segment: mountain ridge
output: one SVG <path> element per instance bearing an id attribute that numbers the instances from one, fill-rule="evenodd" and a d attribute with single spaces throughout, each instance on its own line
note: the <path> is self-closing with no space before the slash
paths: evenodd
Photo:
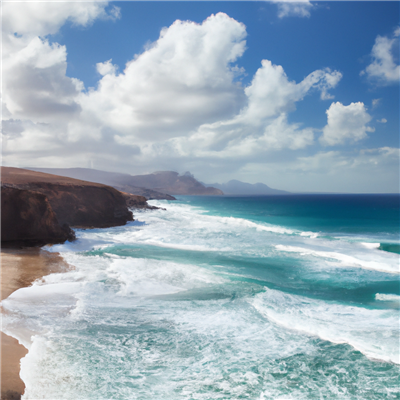
<path id="1" fill-rule="evenodd" d="M 223 191 L 209 186 L 205 186 L 194 178 L 192 174 L 188 173 L 181 175 L 174 171 L 158 171 L 150 174 L 138 175 L 133 175 L 122 173 L 111 172 L 86 168 L 36 168 L 28 167 L 27 169 L 34 171 L 54 174 L 108 185 L 118 190 L 128 193 L 144 196 L 149 200 L 154 199 L 176 200 L 172 195 L 223 195 Z"/>
<path id="2" fill-rule="evenodd" d="M 207 184 L 203 185 L 215 187 L 223 191 L 227 195 L 287 195 L 292 193 L 285 191 L 271 188 L 265 184 L 261 183 L 252 184 L 233 179 L 226 183 L 222 184 L 217 183 Z"/>

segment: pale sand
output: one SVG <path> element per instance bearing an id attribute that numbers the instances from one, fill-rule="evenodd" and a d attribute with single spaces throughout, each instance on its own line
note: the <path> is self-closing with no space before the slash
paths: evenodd
<path id="1" fill-rule="evenodd" d="M 1 248 L 1 300 L 7 298 L 11 293 L 20 288 L 29 286 L 36 280 L 51 273 L 67 271 L 70 267 L 62 258 L 58 253 L 51 253 L 38 248 L 14 249 L 7 249 Z M 10 400 L 19 399 L 25 388 L 23 381 L 19 378 L 20 366 L 20 359 L 26 355 L 28 351 L 25 347 L 19 344 L 17 340 L 1 332 L 1 400 Z"/>

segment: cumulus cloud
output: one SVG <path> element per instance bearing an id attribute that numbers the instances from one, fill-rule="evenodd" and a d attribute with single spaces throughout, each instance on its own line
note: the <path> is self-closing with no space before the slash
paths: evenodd
<path id="1" fill-rule="evenodd" d="M 91 115 L 116 133 L 117 140 L 136 143 L 151 140 L 167 139 L 171 137 L 182 135 L 197 127 L 203 122 L 209 122 L 231 115 L 239 110 L 244 100 L 243 90 L 234 80 L 237 70 L 234 63 L 244 52 L 246 31 L 245 26 L 225 14 L 219 13 L 208 18 L 201 24 L 188 21 L 176 21 L 169 27 L 162 30 L 159 39 L 127 64 L 125 70 L 117 76 L 112 73 L 105 75 L 99 82 L 98 88 L 81 97 L 81 103 L 85 113 Z M 102 69 L 109 68 L 103 64 Z"/>
<path id="2" fill-rule="evenodd" d="M 294 150 L 306 147 L 313 143 L 314 131 L 310 128 L 302 128 L 300 124 L 288 123 L 287 114 L 295 109 L 295 103 L 301 100 L 314 88 L 323 91 L 337 83 L 338 79 L 331 79 L 331 75 L 336 76 L 336 72 L 332 72 L 328 69 L 315 71 L 298 83 L 289 80 L 282 67 L 273 64 L 268 60 L 263 60 L 250 85 L 245 88 L 246 101 L 239 113 L 229 119 L 219 121 L 209 124 L 203 124 L 188 137 L 176 138 L 167 146 L 177 149 L 177 153 L 184 155 L 232 158 L 244 158 L 255 157 L 268 151 L 288 148 Z"/>
<path id="3" fill-rule="evenodd" d="M 83 88 L 83 84 L 78 79 L 66 77 L 66 48 L 57 44 L 51 44 L 46 40 L 34 37 L 27 41 L 25 46 L 18 50 L 5 55 L 3 59 L 3 101 L 8 111 L 15 118 L 27 118 L 37 122 L 46 122 L 57 121 L 61 118 L 70 118 L 78 113 L 81 109 L 77 101 L 77 97 Z"/>
<path id="4" fill-rule="evenodd" d="M 9 2 L 4 2 L 2 8 L 3 23 L 2 30 L 7 34 L 16 34 L 19 36 L 44 36 L 56 33 L 67 20 L 78 26 L 90 26 L 97 18 L 112 19 L 117 19 L 121 16 L 119 8 L 114 6 L 108 11 L 104 10 L 108 2 L 99 1 L 95 2 L 76 2 L 72 1 L 68 2 L 24 2 L 23 8 L 18 1 L 11 1 Z"/>
<path id="5" fill-rule="evenodd" d="M 40 3 L 40 13 L 35 11 L 32 32 L 23 33 L 22 16 L 14 16 L 9 24 L 3 62 L 5 117 L 3 147 L 3 162 L 18 166 L 88 166 L 88 160 L 93 161 L 93 167 L 124 170 L 128 172 L 149 172 L 155 169 L 176 169 L 178 164 L 193 170 L 200 179 L 199 171 L 224 171 L 228 174 L 258 165 L 258 171 L 253 173 L 261 181 L 269 167 L 276 174 L 308 175 L 334 168 L 343 172 L 348 168 L 359 171 L 366 165 L 393 165 L 396 154 L 389 149 L 357 155 L 357 165 L 339 152 L 322 152 L 310 157 L 298 157 L 299 153 L 315 144 L 316 129 L 293 121 L 290 116 L 298 103 L 311 93 L 318 91 L 322 100 L 333 98 L 329 92 L 337 86 L 342 76 L 341 72 L 324 69 L 313 71 L 301 81 L 295 82 L 287 76 L 283 67 L 264 59 L 248 85 L 244 86 L 237 77 L 245 71 L 238 64 L 246 48 L 246 26 L 222 13 L 211 16 L 199 24 L 188 21 L 178 21 L 161 31 L 159 38 L 125 65 L 119 68 L 109 59 L 96 65 L 100 78 L 97 87 L 85 92 L 81 81 L 66 76 L 67 49 L 48 40 L 46 34 L 53 33 L 66 21 L 87 26 L 96 18 L 104 18 L 105 4 L 98 8 L 89 3 L 77 3 L 77 10 L 69 3 L 63 10 L 63 17 L 47 18 L 43 5 L 52 3 Z M 324 145 L 334 145 L 361 140 L 373 129 L 367 126 L 371 119 L 363 103 L 352 103 L 347 106 L 337 102 L 327 109 L 328 122 L 319 141 Z M 90 9 L 86 13 L 81 10 L 85 5 Z"/>
<path id="6" fill-rule="evenodd" d="M 69 21 L 74 25 L 87 26 L 91 24 L 98 18 L 116 18 L 119 10 L 114 7 L 107 13 L 105 9 L 107 2 L 82 3 L 78 2 L 67 2 L 63 3 L 55 2 L 26 2 L 22 8 L 20 2 L 5 2 L 3 6 L 3 23 L 2 27 L 3 47 L 2 61 L 3 87 L 3 111 L 5 115 L 20 119 L 28 118 L 34 122 L 52 122 L 75 117 L 80 113 L 81 109 L 77 99 L 83 89 L 83 83 L 77 79 L 66 76 L 67 60 L 67 52 L 65 47 L 55 43 L 50 43 L 46 36 L 57 32 L 63 24 Z"/>
<path id="7" fill-rule="evenodd" d="M 97 86 L 84 93 L 82 82 L 65 76 L 67 51 L 64 46 L 49 43 L 46 38 L 32 37 L 15 37 L 17 41 L 5 62 L 5 70 L 8 77 L 5 100 L 11 123 L 6 126 L 5 155 L 10 159 L 12 153 L 32 151 L 46 140 L 65 155 L 68 148 L 77 158 L 91 147 L 99 149 L 97 157 L 113 158 L 119 162 L 121 151 L 130 155 L 124 162 L 135 162 L 136 165 L 175 160 L 190 160 L 196 157 L 200 160 L 246 160 L 264 157 L 265 152 L 284 149 L 297 150 L 313 145 L 315 129 L 288 121 L 288 114 L 296 109 L 296 104 L 314 89 L 321 92 L 321 98 L 332 98 L 327 92 L 337 85 L 342 76 L 340 72 L 327 69 L 314 71 L 298 83 L 290 80 L 282 67 L 264 59 L 248 87 L 244 87 L 235 78 L 244 71 L 236 63 L 246 49 L 246 26 L 222 13 L 210 16 L 201 25 L 190 21 L 177 21 L 161 31 L 159 39 L 148 46 L 143 53 L 135 56 L 118 75 L 111 59 L 96 65 L 97 70 L 102 76 Z M 64 17 L 64 22 L 74 14 L 69 8 Z M 80 22 L 87 23 L 91 21 L 88 16 Z M 14 122 L 29 118 L 29 123 Z M 43 139 L 35 142 L 35 134 Z M 20 132 L 16 136 L 11 131 Z"/>
<path id="8" fill-rule="evenodd" d="M 387 119 L 385 118 L 381 118 L 383 119 L 377 120 L 377 122 L 385 124 L 386 122 L 387 124 Z"/>
<path id="9" fill-rule="evenodd" d="M 343 144 L 346 142 L 355 142 L 367 137 L 367 132 L 373 132 L 375 128 L 368 127 L 367 124 L 371 121 L 372 117 L 367 112 L 366 108 L 362 102 L 352 103 L 350 105 L 346 106 L 339 102 L 331 104 L 330 108 L 326 111 L 327 115 L 327 124 L 323 129 L 323 134 L 320 138 L 320 142 L 325 146 L 331 146 Z"/>
<path id="10" fill-rule="evenodd" d="M 98 63 L 96 64 L 96 68 L 99 74 L 103 76 L 109 74 L 113 74 L 114 76 L 118 68 L 118 66 L 112 64 L 112 59 L 102 63 Z"/>
<path id="11" fill-rule="evenodd" d="M 281 18 L 292 16 L 303 17 L 310 17 L 310 11 L 313 6 L 309 0 L 280 0 L 274 1 L 278 6 L 278 17 Z"/>
<path id="12" fill-rule="evenodd" d="M 369 79 L 383 85 L 387 85 L 396 83 L 400 81 L 400 66 L 394 56 L 394 50 L 399 48 L 400 27 L 397 27 L 394 32 L 391 38 L 384 36 L 377 36 L 371 54 L 373 62 L 359 74 L 364 75 L 366 74 Z"/>

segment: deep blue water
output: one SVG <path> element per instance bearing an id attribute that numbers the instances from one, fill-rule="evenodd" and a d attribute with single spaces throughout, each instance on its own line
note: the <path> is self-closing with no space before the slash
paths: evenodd
<path id="1" fill-rule="evenodd" d="M 268 223 L 303 230 L 311 230 L 316 232 L 352 234 L 360 233 L 365 234 L 391 234 L 399 236 L 400 218 L 400 196 L 396 194 L 338 194 L 334 195 L 326 194 L 302 194 L 300 195 L 260 196 L 246 197 L 207 197 L 194 199 L 190 196 L 180 196 L 180 201 L 196 204 L 200 201 L 201 205 L 207 209 L 209 215 L 230 216 Z"/>
<path id="2" fill-rule="evenodd" d="M 399 195 L 293 195 L 262 197 L 208 197 L 180 196 L 176 202 L 152 202 L 168 209 L 148 212 L 135 212 L 136 221 L 125 226 L 106 229 L 78 230 L 78 242 L 52 247 L 76 268 L 64 274 L 50 275 L 30 288 L 19 290 L 2 303 L 9 314 L 4 323 L 6 331 L 21 339 L 30 349 L 22 364 L 22 375 L 27 387 L 25 399 L 399 399 L 399 316 L 400 298 L 399 275 Z"/>

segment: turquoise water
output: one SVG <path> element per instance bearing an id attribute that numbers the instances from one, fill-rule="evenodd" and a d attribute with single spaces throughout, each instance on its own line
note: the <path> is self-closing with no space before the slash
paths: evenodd
<path id="1" fill-rule="evenodd" d="M 399 268 L 399 195 L 298 195 L 267 197 L 179 197 L 177 202 L 151 202 L 168 209 L 135 213 L 136 221 L 125 226 L 107 229 L 77 230 L 77 242 L 52 247 L 76 268 L 66 273 L 49 275 L 42 281 L 13 293 L 2 305 L 8 312 L 2 327 L 29 347 L 29 353 L 22 361 L 21 375 L 26 385 L 25 399 L 362 399 L 399 399 L 399 311 L 400 305 Z"/>

